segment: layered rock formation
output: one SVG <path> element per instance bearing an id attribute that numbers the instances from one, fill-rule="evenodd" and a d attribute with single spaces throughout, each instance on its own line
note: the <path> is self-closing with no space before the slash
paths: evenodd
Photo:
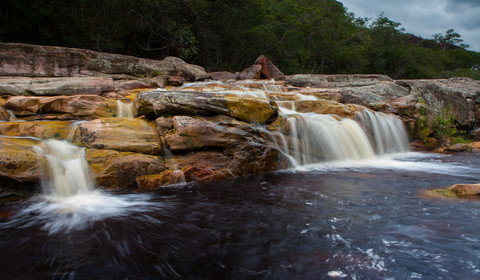
<path id="1" fill-rule="evenodd" d="M 306 113 L 330 114 L 338 118 L 354 118 L 356 113 L 368 110 L 380 111 L 401 116 L 415 138 L 427 139 L 433 133 L 432 124 L 438 115 L 449 112 L 463 129 L 475 131 L 480 121 L 480 83 L 471 79 L 459 78 L 440 80 L 409 80 L 395 81 L 384 75 L 294 75 L 285 77 L 265 56 L 259 57 L 253 66 L 236 75 L 226 72 L 207 74 L 203 68 L 172 57 L 157 61 L 69 48 L 36 46 L 21 44 L 0 44 L 0 115 L 0 179 L 34 185 L 40 180 L 42 159 L 35 150 L 40 141 L 51 138 L 67 140 L 86 149 L 86 158 L 98 185 L 102 187 L 152 189 L 168 184 L 257 174 L 287 168 L 290 163 L 289 158 L 277 148 L 278 136 L 283 135 L 285 146 L 292 146 L 293 139 L 288 135 L 292 125 L 280 113 L 279 107 Z M 268 78 L 268 81 L 211 82 L 200 85 L 182 85 L 186 81 L 197 81 L 212 77 L 221 80 Z M 132 113 L 136 118 L 118 117 L 126 104 L 135 105 Z"/>

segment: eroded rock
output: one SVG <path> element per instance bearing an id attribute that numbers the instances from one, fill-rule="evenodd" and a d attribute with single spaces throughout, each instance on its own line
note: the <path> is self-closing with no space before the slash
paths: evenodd
<path id="1" fill-rule="evenodd" d="M 84 146 L 88 148 L 116 150 L 119 151 L 141 153 L 155 155 L 163 154 L 163 150 L 157 130 L 154 125 L 142 119 L 112 118 L 104 118 L 85 122 L 79 125 L 72 142 L 77 145 Z"/>
<path id="2" fill-rule="evenodd" d="M 183 115 L 197 115 L 208 116 L 221 114 L 251 123 L 255 123 L 264 124 L 272 121 L 278 116 L 278 106 L 273 102 L 265 99 L 222 93 L 213 93 L 186 91 L 149 91 L 151 92 L 140 93 L 137 97 L 137 111 L 139 115 L 144 115 L 152 119 L 162 116 Z"/>
<path id="3" fill-rule="evenodd" d="M 14 180 L 18 182 L 29 182 L 33 183 L 39 181 L 41 176 L 41 166 L 42 162 L 40 157 L 34 149 L 34 148 L 39 142 L 39 140 L 29 139 L 24 139 L 5 137 L 0 137 L 0 145 L 1 149 L 0 156 L 0 177 L 6 177 Z"/>
<path id="4" fill-rule="evenodd" d="M 113 91 L 114 87 L 113 81 L 111 78 L 103 77 L 78 77 L 60 78 L 56 77 L 42 78 L 14 77 L 0 77 L 0 95 L 8 95 L 45 96 L 68 95 L 93 94 L 98 95 L 104 92 Z M 1 62 L 0 67 L 3 65 Z"/>

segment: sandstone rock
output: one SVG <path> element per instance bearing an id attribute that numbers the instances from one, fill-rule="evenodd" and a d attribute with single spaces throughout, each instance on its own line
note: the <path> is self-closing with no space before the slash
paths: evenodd
<path id="1" fill-rule="evenodd" d="M 180 86 L 184 84 L 185 82 L 185 78 L 177 76 L 169 76 L 167 79 L 167 84 L 170 86 Z"/>
<path id="2" fill-rule="evenodd" d="M 375 84 L 379 82 L 394 82 L 390 77 L 384 75 L 366 74 L 346 74 L 334 75 L 312 74 L 298 74 L 294 75 L 286 76 L 286 83 L 295 86 L 306 87 L 306 86 L 331 88 L 336 87 L 346 87 L 348 86 L 353 87 L 371 85 Z"/>
<path id="3" fill-rule="evenodd" d="M 263 55 L 260 55 L 256 60 L 254 64 L 259 65 L 261 65 L 261 76 L 262 78 L 279 80 L 285 80 L 285 76 L 268 58 Z"/>
<path id="4" fill-rule="evenodd" d="M 137 153 L 123 152 L 108 150 L 86 149 L 86 158 L 92 171 L 94 177 L 98 186 L 113 188 L 136 188 L 136 177 L 154 174 L 158 174 L 166 170 L 165 161 L 160 157 Z"/>
<path id="5" fill-rule="evenodd" d="M 6 121 L 10 120 L 10 115 L 5 109 L 0 107 L 0 121 Z"/>
<path id="6" fill-rule="evenodd" d="M 177 57 L 169 56 L 166 57 L 161 61 L 169 63 L 176 65 L 185 64 L 188 64 L 185 61 Z"/>
<path id="7" fill-rule="evenodd" d="M 209 118 L 202 118 L 198 117 L 194 118 L 186 116 L 175 116 L 173 119 L 174 133 L 168 134 L 165 138 L 170 149 L 174 152 L 181 152 L 193 150 L 198 150 L 213 149 L 217 148 L 221 149 L 234 147 L 245 141 L 248 133 L 240 128 L 244 126 L 248 124 L 239 122 L 224 116 Z"/>
<path id="8" fill-rule="evenodd" d="M 11 121 L 9 122 L 0 122 L 0 135 L 22 137 L 35 137 L 41 139 L 52 139 L 50 138 L 66 140 L 71 130 L 73 122 L 67 121 L 36 121 L 32 122 L 16 121 Z"/>
<path id="9" fill-rule="evenodd" d="M 158 87 L 158 84 L 149 79 L 131 79 L 127 80 L 117 80 L 113 82 L 115 90 L 122 90 L 122 89 L 126 90 L 144 88 L 153 88 Z"/>
<path id="10" fill-rule="evenodd" d="M 163 172 L 159 174 L 151 175 L 140 176 L 135 179 L 139 189 L 144 190 L 152 190 L 160 188 L 163 186 L 184 183 L 185 178 L 183 172 L 179 170 L 171 171 L 173 170 L 169 170 Z"/>
<path id="11" fill-rule="evenodd" d="M 98 95 L 105 92 L 114 90 L 113 81 L 111 78 L 101 77 L 84 77 L 62 78 L 38 78 L 16 77 L 0 77 L 0 95 L 30 95 L 43 96 L 66 95 L 94 94 Z"/>
<path id="12" fill-rule="evenodd" d="M 355 112 L 363 110 L 362 106 L 350 104 L 345 105 L 334 101 L 326 100 L 300 100 L 295 102 L 295 109 L 299 112 L 305 113 L 312 112 L 319 114 L 333 114 L 341 117 L 345 117 L 354 118 Z"/>
<path id="13" fill-rule="evenodd" d="M 7 76 L 48 77 L 89 76 L 99 75 L 99 73 L 112 74 L 126 74 L 135 76 L 142 75 L 147 75 L 152 76 L 157 73 L 169 74 L 174 71 L 175 67 L 173 63 L 139 58 L 123 55 L 112 54 L 80 49 L 61 47 L 43 46 L 14 43 L 0 43 L 0 75 Z"/>
<path id="14" fill-rule="evenodd" d="M 177 91 L 150 91 L 138 95 L 137 100 L 137 111 L 139 115 L 144 115 L 152 119 L 161 116 L 184 115 L 199 115 L 208 116 L 221 114 L 235 118 L 246 122 L 264 124 L 272 121 L 278 116 L 278 109 L 276 103 L 267 100 L 252 97 L 221 93 L 216 93 Z"/>
<path id="15" fill-rule="evenodd" d="M 441 195 L 449 197 L 479 197 L 480 195 L 480 184 L 457 184 L 445 189 L 436 189 L 432 190 L 433 195 L 434 194 Z"/>
<path id="16" fill-rule="evenodd" d="M 16 96 L 9 98 L 5 104 L 5 108 L 12 111 L 17 117 L 35 116 L 36 119 L 41 119 L 46 115 L 62 115 L 64 119 L 77 119 L 86 116 L 106 117 L 117 116 L 117 103 L 115 100 L 107 99 L 97 95 L 79 95 L 77 96 L 66 96 L 38 97 Z"/>
<path id="17" fill-rule="evenodd" d="M 226 71 L 221 71 L 219 72 L 212 72 L 208 73 L 212 76 L 212 79 L 220 81 L 235 80 L 236 80 L 236 75 L 230 72 Z"/>
<path id="18" fill-rule="evenodd" d="M 259 79 L 261 74 L 262 66 L 260 65 L 253 65 L 236 74 L 237 79 L 243 80 L 246 79 Z"/>
<path id="19" fill-rule="evenodd" d="M 41 172 L 41 160 L 39 156 L 35 151 L 33 147 L 39 143 L 39 141 L 31 139 L 23 139 L 4 137 L 0 137 L 0 145 L 1 149 L 0 156 L 0 177 L 6 177 L 19 182 L 37 182 L 40 180 Z"/>
<path id="20" fill-rule="evenodd" d="M 84 146 L 88 148 L 105 149 L 156 155 L 160 155 L 163 151 L 158 133 L 155 127 L 151 124 L 144 120 L 140 119 L 112 118 L 103 118 L 81 123 L 76 131 L 72 142 L 77 145 Z"/>
<path id="21" fill-rule="evenodd" d="M 179 76 L 183 77 L 188 81 L 199 81 L 211 78 L 211 75 L 208 74 L 203 67 L 197 65 L 189 64 L 177 64 L 175 65 L 175 69 L 173 72 L 169 73 L 174 76 Z"/>

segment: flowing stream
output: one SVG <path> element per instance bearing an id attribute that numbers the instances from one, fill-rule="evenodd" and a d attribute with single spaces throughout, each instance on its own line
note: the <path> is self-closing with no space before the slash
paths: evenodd
<path id="1" fill-rule="evenodd" d="M 480 172 L 480 156 L 475 154 L 444 155 L 409 152 L 407 135 L 400 120 L 394 116 L 368 111 L 358 112 L 354 119 L 299 112 L 285 98 L 275 84 L 265 84 L 261 90 L 251 90 L 243 84 L 237 84 L 230 90 L 238 94 L 250 94 L 260 98 L 273 94 L 284 101 L 280 112 L 288 124 L 288 129 L 270 132 L 276 146 L 288 156 L 295 168 L 254 177 L 227 179 L 213 182 L 180 184 L 146 194 L 127 191 L 97 191 L 85 158 L 85 150 L 65 141 L 45 140 L 36 149 L 45 164 L 41 195 L 12 201 L 0 201 L 0 279 L 480 279 L 480 202 L 472 199 L 451 199 L 428 197 L 424 191 L 459 183 L 477 183 Z M 194 83 L 184 88 L 200 87 Z"/>

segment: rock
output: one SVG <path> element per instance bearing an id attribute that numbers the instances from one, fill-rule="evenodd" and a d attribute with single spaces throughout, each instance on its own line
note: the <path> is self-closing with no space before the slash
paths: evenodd
<path id="1" fill-rule="evenodd" d="M 144 88 L 153 88 L 158 87 L 158 84 L 149 79 L 135 79 L 131 80 L 117 80 L 113 82 L 115 90 L 126 90 Z"/>
<path id="2" fill-rule="evenodd" d="M 211 78 L 211 76 L 207 73 L 206 73 L 204 68 L 200 66 L 191 64 L 175 64 L 175 69 L 170 75 L 183 77 L 188 81 L 199 81 Z"/>
<path id="3" fill-rule="evenodd" d="M 480 184 L 457 184 L 445 189 L 436 189 L 432 190 L 432 193 L 449 197 L 474 197 L 472 196 L 479 197 L 480 195 Z"/>
<path id="4" fill-rule="evenodd" d="M 104 92 L 112 91 L 114 90 L 113 81 L 111 78 L 101 77 L 83 77 L 61 78 L 38 78 L 16 77 L 0 77 L 0 95 L 29 95 L 44 96 L 67 95 L 93 94 L 98 95 Z"/>
<path id="5" fill-rule="evenodd" d="M 10 115 L 5 109 L 0 107 L 0 121 L 6 121 L 10 120 Z"/>
<path id="6" fill-rule="evenodd" d="M 262 78 L 279 80 L 285 80 L 285 76 L 268 58 L 263 55 L 260 55 L 256 60 L 254 64 L 261 65 L 261 76 Z"/>
<path id="7" fill-rule="evenodd" d="M 161 173 L 167 169 L 163 158 L 155 156 L 137 153 L 123 152 L 108 150 L 86 149 L 85 157 L 89 164 L 97 184 L 102 187 L 117 188 L 136 188 L 136 177 Z"/>
<path id="8" fill-rule="evenodd" d="M 262 66 L 260 65 L 253 65 L 245 69 L 241 72 L 237 73 L 236 74 L 237 79 L 243 80 L 248 79 L 259 79 L 261 74 Z"/>
<path id="9" fill-rule="evenodd" d="M 44 46 L 15 43 L 0 43 L 0 75 L 7 76 L 48 77 L 91 76 L 97 76 L 101 74 L 124 74 L 136 76 L 143 75 L 154 76 L 158 73 L 169 74 L 175 70 L 175 66 L 173 63 L 122 55 L 105 53 L 73 48 Z"/>
<path id="10" fill-rule="evenodd" d="M 213 80 L 224 81 L 232 80 L 236 80 L 236 75 L 230 72 L 226 71 L 221 71 L 219 72 L 211 72 L 209 73 L 212 77 Z"/>
<path id="11" fill-rule="evenodd" d="M 79 125 L 72 142 L 77 145 L 84 146 L 88 148 L 116 150 L 119 151 L 141 153 L 155 155 L 163 154 L 163 150 L 157 130 L 153 125 L 144 120 L 140 119 L 112 118 L 104 118 L 100 119 L 84 122 Z"/>
<path id="12" fill-rule="evenodd" d="M 338 87 L 348 87 L 346 86 L 355 87 L 362 86 L 371 85 L 375 84 L 379 82 L 394 82 L 390 77 L 384 75 L 366 74 L 346 74 L 334 75 L 312 74 L 297 74 L 295 75 L 291 75 L 286 77 L 286 83 L 293 86 L 306 87 L 306 86 L 331 88 Z"/>
<path id="13" fill-rule="evenodd" d="M 169 56 L 166 57 L 161 61 L 169 63 L 176 65 L 185 64 L 188 64 L 185 61 L 177 57 Z"/>
<path id="14" fill-rule="evenodd" d="M 409 98 L 416 108 L 425 108 L 427 111 L 428 122 L 431 124 L 433 120 L 436 116 L 441 116 L 447 113 L 451 113 L 460 125 L 466 127 L 472 127 L 475 123 L 475 103 L 473 99 L 480 91 L 480 84 L 475 83 L 479 88 L 475 88 L 471 83 L 464 87 L 460 84 L 462 80 L 400 80 L 395 83 L 410 88 L 411 92 Z M 467 79 L 466 82 L 471 81 Z"/>
<path id="15" fill-rule="evenodd" d="M 43 119 L 44 116 L 61 115 L 60 119 L 77 119 L 88 116 L 103 117 L 111 117 L 117 115 L 117 102 L 97 95 L 79 95 L 75 96 L 61 96 L 43 97 L 21 96 L 15 96 L 8 99 L 5 105 L 5 108 L 12 111 L 17 117 L 21 117 L 34 116 L 35 119 Z"/>
<path id="16" fill-rule="evenodd" d="M 68 135 L 72 128 L 73 122 L 69 121 L 35 121 L 31 122 L 17 121 L 11 121 L 9 122 L 0 122 L 0 135 L 20 137 L 35 137 L 41 139 L 50 139 L 52 138 L 62 140 L 66 140 Z"/>
<path id="17" fill-rule="evenodd" d="M 160 188 L 163 186 L 184 183 L 185 179 L 183 171 L 177 170 L 173 171 L 169 170 L 163 172 L 159 174 L 151 175 L 140 176 L 135 179 L 139 189 L 144 190 L 152 190 Z"/>
<path id="18" fill-rule="evenodd" d="M 327 100 L 300 100 L 294 102 L 295 108 L 298 112 L 304 113 L 313 112 L 319 114 L 331 114 L 336 115 L 342 117 L 346 117 L 353 118 L 356 112 L 364 110 L 361 106 L 357 105 L 350 104 L 346 105 L 333 101 Z"/>
<path id="19" fill-rule="evenodd" d="M 39 155 L 35 151 L 33 147 L 39 143 L 39 140 L 27 139 L 23 139 L 4 137 L 0 137 L 0 145 L 1 149 L 0 158 L 0 177 L 6 177 L 19 182 L 29 182 L 33 183 L 39 181 L 41 176 L 41 160 Z"/>
<path id="20" fill-rule="evenodd" d="M 480 127 L 477 127 L 475 128 L 469 133 L 472 138 L 472 140 L 476 141 L 480 141 Z"/>
<path id="21" fill-rule="evenodd" d="M 278 115 L 278 108 L 276 103 L 265 99 L 222 93 L 216 93 L 181 91 L 151 91 L 138 94 L 136 103 L 138 115 L 144 115 L 151 119 L 161 116 L 190 115 L 190 116 L 197 115 L 208 116 L 221 114 L 235 118 L 246 122 L 262 124 L 273 121 Z"/>
<path id="22" fill-rule="evenodd" d="M 167 85 L 170 86 L 182 86 L 185 82 L 185 78 L 178 76 L 168 76 L 167 79 Z"/>
<path id="23" fill-rule="evenodd" d="M 237 121 L 228 117 L 223 116 L 208 118 L 181 116 L 174 116 L 173 121 L 174 131 L 165 137 L 166 142 L 171 150 L 174 152 L 183 152 L 192 150 L 219 149 L 231 148 L 236 146 L 245 141 L 249 134 L 245 131 L 241 129 L 242 126 L 246 127 L 248 124 Z"/>

